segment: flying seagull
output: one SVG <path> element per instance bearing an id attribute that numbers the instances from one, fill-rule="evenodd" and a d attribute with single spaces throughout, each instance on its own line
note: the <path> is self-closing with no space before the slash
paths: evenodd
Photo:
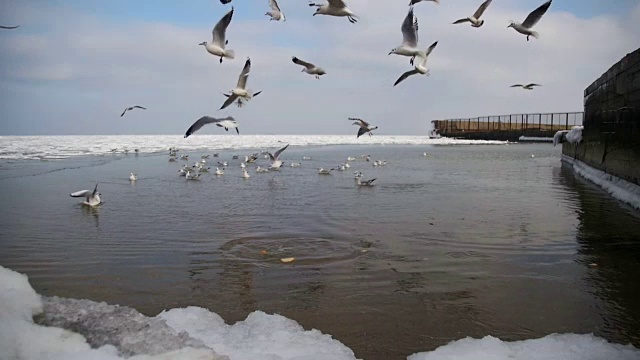
<path id="1" fill-rule="evenodd" d="M 534 83 L 529 83 L 531 84 L 522 85 L 524 84 L 516 84 L 509 86 L 512 87 L 522 87 L 523 89 L 532 90 L 534 86 L 542 86 L 542 85 Z"/>
<path id="2" fill-rule="evenodd" d="M 436 40 L 427 50 L 425 56 L 421 56 L 421 60 L 419 64 L 415 66 L 413 70 L 408 71 L 404 73 L 398 78 L 394 84 L 395 86 L 410 76 L 417 74 L 421 74 L 429 76 L 429 71 L 426 66 L 428 57 L 430 53 L 431 53 L 438 43 Z"/>
<path id="3" fill-rule="evenodd" d="M 285 15 L 282 13 L 280 9 L 276 0 L 269 0 L 269 6 L 270 6 L 272 10 L 266 13 L 265 15 L 269 15 L 271 17 L 269 21 L 274 20 L 278 21 L 283 20 L 281 21 L 286 21 Z"/>
<path id="4" fill-rule="evenodd" d="M 96 185 L 93 191 L 89 190 L 83 190 L 75 192 L 70 194 L 71 197 L 84 197 L 86 201 L 82 203 L 82 204 L 90 206 L 96 206 L 100 204 L 101 202 L 100 195 L 101 194 L 97 192 L 98 183 L 96 183 Z"/>
<path id="5" fill-rule="evenodd" d="M 567 141 L 566 136 L 570 131 L 571 130 L 560 130 L 555 133 L 553 139 L 553 143 L 554 147 L 559 143 L 563 143 Z"/>
<path id="6" fill-rule="evenodd" d="M 532 27 L 538 23 L 541 18 L 549 8 L 551 4 L 552 0 L 549 0 L 530 13 L 527 17 L 521 24 L 510 20 L 510 25 L 506 28 L 512 27 L 518 32 L 522 34 L 526 35 L 527 41 L 529 41 L 529 37 L 532 36 L 537 39 L 539 38 L 539 34 L 535 31 L 531 30 Z"/>
<path id="7" fill-rule="evenodd" d="M 233 0 L 221 0 L 219 1 L 223 4 L 227 4 L 231 2 Z"/>
<path id="8" fill-rule="evenodd" d="M 341 17 L 348 17 L 349 22 L 353 23 L 357 22 L 358 16 L 353 13 L 345 4 L 344 0 L 329 0 L 324 4 L 309 3 L 309 6 L 316 6 L 316 11 L 312 16 L 319 15 L 325 15 Z"/>
<path id="9" fill-rule="evenodd" d="M 1 29 L 15 29 L 19 27 L 19 25 L 15 25 L 17 26 L 0 26 Z"/>
<path id="10" fill-rule="evenodd" d="M 369 136 L 373 135 L 372 134 L 371 131 L 377 129 L 378 127 L 379 126 L 371 127 L 369 123 L 361 119 L 357 118 L 353 118 L 349 117 L 348 119 L 355 122 L 351 124 L 354 125 L 359 125 L 359 129 L 357 134 L 357 138 L 366 133 L 369 132 Z"/>
<path id="11" fill-rule="evenodd" d="M 440 0 L 410 0 L 409 6 L 411 6 L 415 4 L 419 3 L 423 1 L 431 1 L 437 3 L 435 4 L 440 4 Z"/>
<path id="12" fill-rule="evenodd" d="M 214 27 L 212 31 L 212 43 L 203 42 L 198 45 L 204 45 L 206 50 L 211 54 L 220 57 L 220 63 L 223 63 L 223 58 L 234 59 L 234 50 L 230 49 L 225 49 L 225 47 L 228 43 L 228 40 L 225 39 L 226 35 L 226 31 L 231 21 L 234 11 L 233 7 L 228 13 L 224 15 Z"/>
<path id="13" fill-rule="evenodd" d="M 130 106 L 132 107 L 124 108 L 126 109 L 122 112 L 121 117 L 125 115 L 124 114 L 128 111 L 130 111 L 134 109 L 134 108 L 138 108 L 141 109 L 146 110 L 146 108 L 141 106 L 136 105 L 134 106 Z"/>
<path id="14" fill-rule="evenodd" d="M 272 155 L 269 151 L 267 153 L 272 162 L 270 166 L 271 169 L 279 169 L 282 165 L 282 161 L 278 160 L 280 155 L 284 150 L 288 148 L 289 144 L 278 150 L 273 154 Z"/>
<path id="15" fill-rule="evenodd" d="M 403 40 L 401 45 L 391 50 L 388 55 L 395 54 L 406 56 L 411 56 L 410 64 L 413 65 L 416 55 L 424 56 L 426 52 L 417 49 L 418 39 L 418 21 L 413 11 L 413 7 L 411 7 L 402 24 L 401 29 L 403 36 Z"/>
<path id="16" fill-rule="evenodd" d="M 246 101 L 250 100 L 254 96 L 260 95 L 261 91 L 257 91 L 254 95 L 250 89 L 246 89 L 246 86 L 251 67 L 251 61 L 248 57 L 244 66 L 239 76 L 237 84 L 235 88 L 231 90 L 231 94 L 223 94 L 228 97 L 219 110 L 221 110 L 225 108 L 238 99 L 238 107 L 241 107 L 243 104 L 242 99 Z"/>
<path id="17" fill-rule="evenodd" d="M 207 116 L 203 116 L 193 123 L 185 133 L 184 138 L 187 138 L 205 125 L 210 124 L 214 124 L 219 127 L 223 127 L 227 132 L 229 128 L 235 128 L 239 136 L 239 131 L 238 126 L 236 120 L 232 116 L 228 116 L 224 118 L 215 118 Z"/>
<path id="18" fill-rule="evenodd" d="M 326 74 L 325 70 L 324 69 L 313 64 L 308 62 L 306 62 L 294 56 L 293 58 L 292 56 L 292 61 L 296 64 L 304 66 L 304 67 L 301 72 L 305 72 L 309 74 L 314 75 L 319 80 L 320 76 Z"/>
<path id="19" fill-rule="evenodd" d="M 480 20 L 480 18 L 488 6 L 491 4 L 492 0 L 487 0 L 481 4 L 474 14 L 470 17 L 465 18 L 457 20 L 452 24 L 458 24 L 466 22 L 471 22 L 471 26 L 476 28 L 480 27 L 484 24 L 484 20 Z"/>

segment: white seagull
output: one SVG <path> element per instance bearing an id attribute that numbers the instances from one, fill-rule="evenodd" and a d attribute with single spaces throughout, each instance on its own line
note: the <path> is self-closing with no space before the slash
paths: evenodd
<path id="1" fill-rule="evenodd" d="M 146 108 L 141 106 L 136 105 L 134 106 L 130 106 L 132 107 L 124 108 L 126 109 L 122 112 L 121 117 L 124 116 L 127 111 L 130 111 L 134 109 L 134 108 L 138 108 L 141 109 L 146 110 Z"/>
<path id="2" fill-rule="evenodd" d="M 228 116 L 224 118 L 215 118 L 207 116 L 203 116 L 192 124 L 186 132 L 183 138 L 186 138 L 201 128 L 205 125 L 210 124 L 214 124 L 219 127 L 223 127 L 227 132 L 229 128 L 235 128 L 237 133 L 239 133 L 238 125 L 236 121 L 232 116 Z"/>
<path id="3" fill-rule="evenodd" d="M 330 175 L 331 173 L 331 171 L 335 170 L 335 168 L 325 169 L 321 167 L 321 168 L 316 169 L 318 170 L 318 174 L 325 175 Z"/>
<path id="4" fill-rule="evenodd" d="M 327 15 L 341 17 L 348 17 L 349 22 L 353 23 L 357 22 L 358 16 L 353 13 L 345 4 L 344 0 L 328 0 L 326 4 L 309 3 L 309 6 L 314 6 L 317 8 L 313 16 L 318 15 Z"/>
<path id="5" fill-rule="evenodd" d="M 251 61 L 248 57 L 244 66 L 239 76 L 237 84 L 235 88 L 231 90 L 231 94 L 223 94 L 228 97 L 219 110 L 221 110 L 225 108 L 238 99 L 238 107 L 241 107 L 243 103 L 241 99 L 248 101 L 253 97 L 258 95 L 262 92 L 260 90 L 254 94 L 250 89 L 246 89 L 246 85 L 251 68 Z"/>
<path id="6" fill-rule="evenodd" d="M 276 0 L 269 0 L 269 6 L 270 6 L 272 10 L 267 12 L 268 13 L 264 14 L 270 16 L 270 21 L 274 20 L 278 21 L 283 20 L 281 21 L 286 21 L 286 16 L 282 13 Z"/>
<path id="7" fill-rule="evenodd" d="M 87 190 L 83 190 L 75 192 L 70 194 L 71 197 L 84 197 L 86 200 L 82 204 L 90 206 L 96 206 L 100 204 L 101 204 L 100 193 L 97 192 L 98 183 L 97 183 L 93 191 Z"/>
<path id="8" fill-rule="evenodd" d="M 563 143 L 567 141 L 566 136 L 569 132 L 571 130 L 560 130 L 555 133 L 553 139 L 553 143 L 554 147 L 559 143 Z"/>
<path id="9" fill-rule="evenodd" d="M 228 40 L 225 39 L 226 35 L 226 31 L 231 21 L 234 10 L 233 6 L 228 13 L 224 15 L 214 27 L 212 31 L 212 43 L 203 42 L 198 45 L 204 45 L 206 50 L 211 54 L 220 57 L 220 63 L 223 63 L 223 58 L 234 59 L 234 50 L 229 49 L 225 49 L 225 47 L 228 43 Z"/>
<path id="10" fill-rule="evenodd" d="M 538 23 L 541 18 L 549 8 L 551 4 L 552 0 L 549 0 L 530 13 L 525 20 L 521 23 L 517 23 L 513 21 L 510 21 L 510 25 L 506 28 L 512 27 L 518 32 L 522 34 L 526 35 L 527 41 L 529 41 L 529 37 L 532 36 L 537 39 L 539 38 L 539 34 L 535 31 L 531 30 L 532 27 Z"/>
<path id="11" fill-rule="evenodd" d="M 524 89 L 528 90 L 532 90 L 534 86 L 542 86 L 542 85 L 534 83 L 529 83 L 531 84 L 522 85 L 524 84 L 516 84 L 509 86 L 512 87 L 521 87 Z"/>
<path id="12" fill-rule="evenodd" d="M 395 86 L 410 76 L 417 74 L 421 74 L 429 76 L 429 71 L 426 66 L 428 57 L 438 43 L 436 40 L 427 50 L 425 56 L 421 56 L 421 60 L 419 64 L 415 65 L 414 69 L 406 72 L 400 76 L 394 84 Z"/>
<path id="13" fill-rule="evenodd" d="M 138 179 L 137 174 L 136 174 L 132 172 L 131 171 L 129 178 L 130 181 L 136 181 Z"/>
<path id="14" fill-rule="evenodd" d="M 272 162 L 271 166 L 270 164 L 270 169 L 279 169 L 282 165 L 282 161 L 279 160 L 279 157 L 282 152 L 290 145 L 288 143 L 287 145 L 280 149 L 276 151 L 273 155 L 269 152 L 267 152 L 268 155 Z"/>
<path id="15" fill-rule="evenodd" d="M 326 73 L 324 69 L 313 64 L 308 62 L 306 62 L 294 56 L 293 58 L 292 56 L 292 61 L 296 64 L 304 66 L 304 67 L 301 72 L 305 72 L 312 75 L 315 75 L 316 79 L 319 79 L 321 75 L 327 74 Z"/>
<path id="16" fill-rule="evenodd" d="M 355 122 L 351 124 L 354 125 L 359 125 L 359 129 L 357 134 L 357 138 L 358 138 L 362 135 L 368 132 L 369 132 L 370 137 L 372 135 L 371 131 L 377 129 L 378 127 L 379 126 L 371 127 L 369 123 L 361 119 L 357 118 L 353 118 L 349 117 L 348 119 Z"/>
<path id="17" fill-rule="evenodd" d="M 480 18 L 488 6 L 491 4 L 492 0 L 487 0 L 481 4 L 474 14 L 470 17 L 460 19 L 452 23 L 455 24 L 460 24 L 466 22 L 471 22 L 471 26 L 476 28 L 480 27 L 484 24 L 484 20 L 480 20 Z"/>
<path id="18" fill-rule="evenodd" d="M 437 3 L 435 4 L 440 4 L 440 0 L 410 0 L 409 6 L 411 6 L 415 4 L 419 3 L 423 1 L 431 1 Z"/>
<path id="19" fill-rule="evenodd" d="M 418 41 L 418 21 L 413 11 L 413 7 L 411 7 L 401 26 L 401 31 L 403 35 L 403 41 L 399 46 L 391 50 L 388 55 L 394 54 L 406 56 L 411 56 L 410 64 L 413 65 L 416 56 L 425 56 L 425 52 L 417 49 Z"/>

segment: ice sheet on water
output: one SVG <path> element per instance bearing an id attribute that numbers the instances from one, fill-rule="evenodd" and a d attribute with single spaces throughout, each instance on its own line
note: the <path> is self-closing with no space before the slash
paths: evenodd
<path id="1" fill-rule="evenodd" d="M 164 311 L 155 317 L 147 317 L 130 308 L 85 300 L 66 299 L 55 297 L 43 298 L 30 286 L 27 276 L 0 266 L 0 359 L 107 360 L 126 359 L 135 360 L 233 360 L 254 359 L 277 360 L 332 360 L 355 359 L 353 352 L 337 340 L 317 330 L 306 331 L 295 321 L 279 315 L 269 315 L 259 311 L 252 312 L 245 320 L 228 326 L 218 315 L 200 307 L 189 307 Z M 539 339 L 506 342 L 490 336 L 480 339 L 468 338 L 454 341 L 433 351 L 413 354 L 407 360 L 464 360 L 468 359 L 499 360 L 555 360 L 640 359 L 640 350 L 628 345 L 613 344 L 592 335 L 552 334 Z M 40 321 L 50 326 L 33 323 L 33 316 L 43 313 Z"/>
<path id="2" fill-rule="evenodd" d="M 237 136 L 221 135 L 194 135 L 186 139 L 181 135 L 73 136 L 0 136 L 0 159 L 25 159 L 46 160 L 66 158 L 74 156 L 99 155 L 112 154 L 111 149 L 117 149 L 115 153 L 122 153 L 126 148 L 131 156 L 135 149 L 139 149 L 140 153 L 150 153 L 167 152 L 170 147 L 175 147 L 183 151 L 197 150 L 264 149 L 277 149 L 287 143 L 294 146 L 343 145 L 369 145 L 373 144 L 388 145 L 458 145 L 481 144 L 506 144 L 506 141 L 494 141 L 470 140 L 446 138 L 431 139 L 427 136 L 380 136 L 376 135 L 357 138 L 353 135 L 241 135 Z"/>

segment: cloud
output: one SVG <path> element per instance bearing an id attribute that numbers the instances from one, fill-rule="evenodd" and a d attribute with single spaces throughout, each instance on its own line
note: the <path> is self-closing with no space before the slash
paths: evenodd
<path id="1" fill-rule="evenodd" d="M 0 128 L 0 134 L 182 134 L 195 119 L 206 114 L 214 116 L 234 115 L 241 124 L 244 134 L 351 134 L 354 130 L 346 118 L 355 115 L 380 126 L 378 134 L 427 134 L 431 119 L 527 112 L 581 111 L 584 88 L 623 56 L 636 48 L 640 32 L 633 24 L 640 21 L 640 4 L 629 10 L 623 18 L 610 15 L 583 18 L 551 8 L 536 27 L 541 39 L 528 41 L 506 25 L 510 19 L 522 21 L 538 2 L 492 4 L 484 14 L 485 25 L 478 29 L 465 25 L 451 25 L 452 20 L 474 13 L 478 1 L 459 0 L 440 4 L 420 3 L 414 8 L 419 21 L 420 46 L 426 48 L 437 39 L 438 45 L 429 59 L 430 76 L 413 76 L 394 88 L 395 79 L 410 68 L 408 57 L 386 54 L 401 42 L 400 25 L 409 8 L 404 3 L 391 6 L 385 1 L 351 0 L 347 4 L 361 17 L 356 25 L 343 18 L 315 16 L 306 3 L 280 2 L 288 21 L 277 23 L 260 17 L 267 9 L 238 5 L 228 33 L 229 47 L 236 51 L 236 59 L 220 64 L 197 43 L 210 39 L 212 25 L 229 9 L 217 4 L 209 25 L 194 20 L 191 27 L 166 21 L 120 20 L 40 2 L 23 2 L 1 5 L 4 14 L 21 19 L 20 31 L 0 32 L 0 104 L 6 120 Z M 234 106 L 217 112 L 225 98 L 220 94 L 233 88 L 247 55 L 253 59 L 249 87 L 264 92 L 240 110 Z M 318 81 L 289 60 L 294 55 L 324 67 L 328 72 Z M 510 89 L 509 84 L 532 81 L 544 86 L 533 91 Z M 124 107 L 137 103 L 150 109 L 118 117 Z M 216 127 L 204 131 L 212 134 Z"/>

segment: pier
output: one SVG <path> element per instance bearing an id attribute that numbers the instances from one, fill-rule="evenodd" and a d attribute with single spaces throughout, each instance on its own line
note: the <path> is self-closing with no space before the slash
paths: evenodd
<path id="1" fill-rule="evenodd" d="M 574 126 L 583 125 L 584 112 L 564 112 L 560 113 L 536 113 L 481 116 L 473 118 L 461 118 L 441 120 L 432 120 L 434 130 L 442 136 L 478 140 L 495 140 L 518 141 L 522 138 L 552 139 L 556 131 L 563 130 L 569 130 Z"/>

